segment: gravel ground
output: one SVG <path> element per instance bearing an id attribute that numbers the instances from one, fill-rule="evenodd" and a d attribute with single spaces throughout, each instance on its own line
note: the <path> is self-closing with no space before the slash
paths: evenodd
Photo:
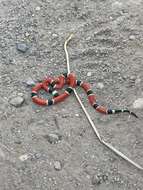
<path id="1" fill-rule="evenodd" d="M 125 114 L 106 116 L 96 113 L 88 103 L 86 96 L 82 90 L 78 89 L 80 95 L 85 106 L 89 112 L 94 122 L 104 139 L 113 145 L 135 161 L 143 166 L 143 129 L 142 125 L 143 119 L 142 115 L 143 105 L 143 68 L 142 64 L 143 56 L 143 0 L 72 0 L 0 0 L 0 103 L 0 164 L 1 168 L 0 173 L 0 190 L 75 190 L 143 190 L 143 172 L 138 170 L 120 158 L 100 144 L 83 113 L 74 96 L 72 96 L 62 103 L 52 107 L 39 107 L 33 104 L 31 100 L 31 86 L 48 75 L 57 76 L 66 71 L 66 63 L 63 45 L 65 40 L 70 33 L 74 33 L 74 37 L 69 44 L 68 48 L 69 52 L 71 69 L 76 73 L 79 79 L 90 82 L 99 102 L 104 105 L 110 106 L 113 108 L 127 107 L 136 112 L 140 119 L 130 117 Z M 136 107 L 133 103 L 139 99 L 139 103 Z"/>

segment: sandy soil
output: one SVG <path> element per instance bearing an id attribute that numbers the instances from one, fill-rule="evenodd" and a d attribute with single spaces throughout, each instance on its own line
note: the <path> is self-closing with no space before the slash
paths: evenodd
<path id="1" fill-rule="evenodd" d="M 143 56 L 143 0 L 73 0 L 0 0 L 0 169 L 0 190 L 96 190 L 143 190 L 143 173 L 115 155 L 101 144 L 99 142 L 83 113 L 74 96 L 72 96 L 62 103 L 51 107 L 39 107 L 33 104 L 31 100 L 31 87 L 26 84 L 31 80 L 37 82 L 48 75 L 53 76 L 57 76 L 66 71 L 66 64 L 65 55 L 63 47 L 64 42 L 68 35 L 73 31 L 74 37 L 68 47 L 70 58 L 71 69 L 76 73 L 79 79 L 90 82 L 99 102 L 112 108 L 118 108 L 127 107 L 136 112 L 140 118 L 130 117 L 126 114 L 107 116 L 102 115 L 98 113 L 88 104 L 86 94 L 80 89 L 77 90 L 98 129 L 105 140 L 113 145 L 135 161 L 139 163 L 143 166 L 143 123 L 142 109 L 133 109 L 133 102 L 137 99 L 143 96 L 143 68 L 142 64 Z M 17 107 L 10 104 L 11 100 L 16 97 L 22 97 L 25 102 Z M 28 50 L 24 53 L 17 50 L 16 43 L 25 43 Z M 52 145 L 49 141 L 49 136 L 52 136 Z"/>

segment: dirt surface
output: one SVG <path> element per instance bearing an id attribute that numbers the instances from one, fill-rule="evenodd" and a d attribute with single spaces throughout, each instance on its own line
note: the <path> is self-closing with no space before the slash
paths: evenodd
<path id="1" fill-rule="evenodd" d="M 69 44 L 68 48 L 70 57 L 71 70 L 75 72 L 79 79 L 90 82 L 99 102 L 112 108 L 122 108 L 127 107 L 136 112 L 140 119 L 130 117 L 126 114 L 107 116 L 98 113 L 88 104 L 86 94 L 80 89 L 77 90 L 98 129 L 105 140 L 113 145 L 135 161 L 143 166 L 143 123 L 142 109 L 133 109 L 133 102 L 137 99 L 143 97 L 143 68 L 142 64 L 143 56 L 143 0 L 87 0 L 83 1 L 79 0 L 0 0 L 0 117 L 0 190 L 72 190 L 76 189 L 81 190 L 143 190 L 143 173 L 118 157 L 99 142 L 74 96 L 72 96 L 62 103 L 51 107 L 39 107 L 33 104 L 31 100 L 31 86 L 27 85 L 30 79 L 37 82 L 48 75 L 57 76 L 66 71 L 66 66 L 65 53 L 63 47 L 64 41 L 70 33 L 74 33 L 74 37 Z M 26 47 L 25 53 L 18 51 L 17 44 L 24 43 Z M 19 103 L 18 108 L 12 105 L 11 101 L 19 96 Z"/>

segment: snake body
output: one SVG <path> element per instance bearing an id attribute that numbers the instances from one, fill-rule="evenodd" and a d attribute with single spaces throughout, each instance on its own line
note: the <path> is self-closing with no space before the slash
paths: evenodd
<path id="1" fill-rule="evenodd" d="M 65 73 L 63 75 L 62 73 L 59 77 L 53 78 L 55 77 L 48 77 L 41 82 L 42 83 L 37 83 L 32 89 L 32 93 L 31 95 L 33 102 L 39 105 L 46 106 L 50 106 L 63 101 L 68 97 L 69 97 L 71 93 L 72 93 L 74 88 L 79 87 L 81 87 L 85 92 L 87 94 L 88 100 L 92 107 L 97 111 L 103 114 L 113 114 L 124 113 L 126 112 L 136 117 L 137 119 L 137 115 L 127 109 L 110 109 L 105 107 L 98 104 L 96 100 L 96 96 L 93 91 L 92 92 L 91 86 L 89 83 L 79 80 L 76 79 L 76 75 L 73 73 L 68 73 L 70 74 Z M 41 98 L 38 96 L 38 92 L 40 89 L 44 89 L 47 92 L 51 94 L 52 94 L 53 97 L 49 99 L 45 99 Z M 61 90 L 64 86 L 65 85 L 67 85 L 68 86 L 63 93 L 59 94 L 57 90 Z"/>

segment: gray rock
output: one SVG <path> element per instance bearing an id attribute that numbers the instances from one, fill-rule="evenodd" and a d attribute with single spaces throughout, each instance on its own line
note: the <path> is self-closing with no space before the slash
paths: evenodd
<path id="1" fill-rule="evenodd" d="M 13 98 L 12 98 L 9 103 L 14 106 L 17 107 L 23 106 L 22 105 L 24 102 L 24 98 L 20 96 L 18 96 Z"/>
<path id="2" fill-rule="evenodd" d="M 60 141 L 62 137 L 61 136 L 60 134 L 54 133 L 50 133 L 52 134 L 44 135 L 44 138 L 48 140 L 49 143 L 54 144 L 58 143 L 58 141 Z"/>
<path id="3" fill-rule="evenodd" d="M 23 53 L 25 53 L 29 48 L 26 43 L 22 42 L 21 43 L 17 43 L 16 46 L 17 50 Z"/>
<path id="4" fill-rule="evenodd" d="M 54 165 L 55 170 L 60 171 L 62 169 L 62 165 L 61 162 L 57 161 L 56 162 L 55 160 Z"/>
<path id="5" fill-rule="evenodd" d="M 133 108 L 138 109 L 143 109 L 143 98 L 139 98 L 135 100 L 133 104 Z"/>

